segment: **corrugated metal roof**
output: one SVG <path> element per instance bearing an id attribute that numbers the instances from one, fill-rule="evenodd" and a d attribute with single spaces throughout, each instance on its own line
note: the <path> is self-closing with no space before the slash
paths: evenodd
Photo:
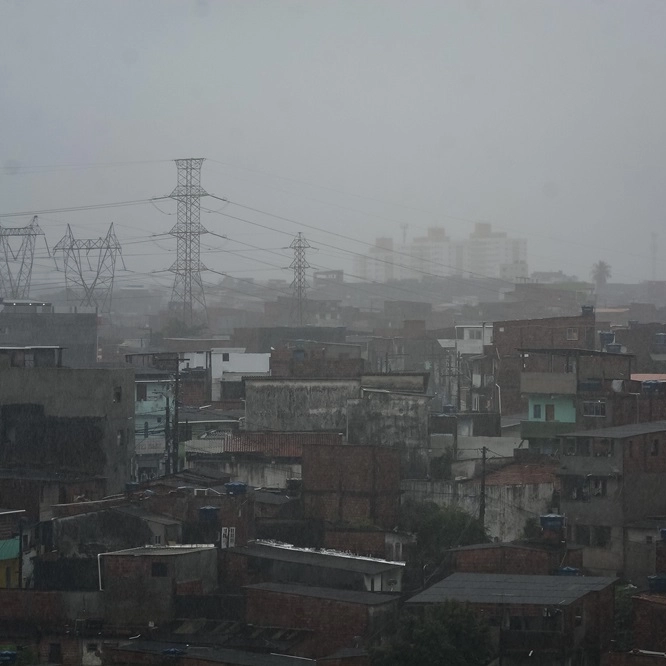
<path id="1" fill-rule="evenodd" d="M 20 546 L 18 537 L 10 539 L 0 540 L 0 561 L 17 559 L 19 555 Z"/>
<path id="2" fill-rule="evenodd" d="M 407 601 L 411 604 L 432 604 L 452 600 L 474 603 L 493 604 L 557 605 L 562 606 L 571 604 L 589 592 L 601 590 L 615 583 L 617 579 L 613 577 L 563 576 L 455 573 Z"/>
<path id="3" fill-rule="evenodd" d="M 571 432 L 562 436 L 569 437 L 597 437 L 621 439 L 639 435 L 666 431 L 666 421 L 656 421 L 636 424 L 630 424 L 593 430 Z"/>
<path id="4" fill-rule="evenodd" d="M 157 655 L 168 655 L 168 650 L 173 650 L 173 656 L 185 655 L 192 659 L 199 659 L 212 662 L 219 662 L 226 665 L 243 666 L 302 666 L 306 664 L 315 664 L 314 660 L 301 657 L 294 657 L 286 655 L 247 652 L 231 649 L 163 642 L 135 640 L 120 645 L 114 648 L 121 651 L 147 653 Z"/>
<path id="5" fill-rule="evenodd" d="M 393 562 L 367 557 L 353 556 L 342 552 L 309 550 L 292 546 L 257 542 L 253 542 L 245 546 L 229 549 L 236 553 L 248 556 L 302 564 L 327 568 L 339 569 L 367 574 L 378 574 L 396 568 L 401 568 L 405 566 L 404 562 Z"/>

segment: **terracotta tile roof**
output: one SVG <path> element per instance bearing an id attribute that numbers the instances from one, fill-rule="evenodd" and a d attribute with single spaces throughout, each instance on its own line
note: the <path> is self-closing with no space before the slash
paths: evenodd
<path id="1" fill-rule="evenodd" d="M 188 444 L 192 449 L 202 453 L 250 453 L 259 454 L 269 457 L 302 457 L 304 448 L 310 446 L 339 444 L 343 443 L 343 436 L 339 433 L 308 433 L 246 432 L 235 434 L 231 433 L 219 438 L 200 440 L 194 440 Z"/>
<path id="2" fill-rule="evenodd" d="M 486 479 L 486 485 L 501 485 L 552 484 L 557 485 L 559 481 L 557 474 L 558 467 L 557 463 L 512 463 L 501 469 L 487 474 Z"/>

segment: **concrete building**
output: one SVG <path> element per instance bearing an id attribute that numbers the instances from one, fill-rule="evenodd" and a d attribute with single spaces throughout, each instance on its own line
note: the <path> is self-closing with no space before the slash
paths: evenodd
<path id="1" fill-rule="evenodd" d="M 591 428 L 595 429 L 644 421 L 658 420 L 666 417 L 666 392 L 645 391 L 639 382 L 631 381 L 633 357 L 627 354 L 581 349 L 560 348 L 540 349 L 519 349 L 523 368 L 520 378 L 521 393 L 528 403 L 527 419 L 521 423 L 521 437 L 529 442 L 530 448 L 545 453 L 557 453 L 558 437 L 566 432 Z"/>
<path id="2" fill-rule="evenodd" d="M 134 448 L 134 371 L 130 369 L 78 369 L 61 367 L 58 362 L 63 350 L 55 348 L 0 348 L 0 468 L 42 469 L 51 474 L 59 472 L 105 478 L 107 494 L 122 491 L 131 474 Z"/>
<path id="3" fill-rule="evenodd" d="M 91 308 L 57 307 L 50 303 L 27 300 L 0 301 L 0 346 L 58 346 L 62 348 L 62 361 L 65 366 L 79 368 L 96 366 L 98 358 L 98 326 L 96 310 Z"/>
<path id="4" fill-rule="evenodd" d="M 557 462 L 521 462 L 517 461 L 488 473 L 485 480 L 485 522 L 489 535 L 501 541 L 513 541 L 521 538 L 527 520 L 537 514 L 548 514 L 557 506 L 559 485 Z M 479 516 L 481 485 L 479 461 L 475 462 L 468 477 L 460 477 L 449 480 L 405 479 L 401 481 L 402 496 L 418 502 L 428 501 L 443 506 L 455 506 L 474 516 Z"/>
<path id="5" fill-rule="evenodd" d="M 636 545 L 628 540 L 628 529 L 637 522 L 656 515 L 663 515 L 666 499 L 663 476 L 666 471 L 666 421 L 659 421 L 568 433 L 561 438 L 561 465 L 559 473 L 561 484 L 560 512 L 567 516 L 567 541 L 584 546 L 582 566 L 591 571 L 600 573 L 623 574 L 638 584 L 644 584 L 646 576 L 655 572 L 643 568 L 648 565 L 643 557 L 637 557 Z"/>

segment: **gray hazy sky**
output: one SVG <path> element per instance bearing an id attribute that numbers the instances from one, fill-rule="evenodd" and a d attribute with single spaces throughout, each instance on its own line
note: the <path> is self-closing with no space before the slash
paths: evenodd
<path id="1" fill-rule="evenodd" d="M 409 224 L 408 237 L 423 234 L 427 226 L 441 224 L 457 239 L 470 234 L 474 220 L 490 221 L 495 227 L 528 239 L 530 270 L 562 270 L 588 279 L 591 265 L 601 258 L 613 266 L 613 281 L 638 281 L 651 278 L 651 233 L 659 233 L 657 277 L 666 280 L 664 217 L 666 209 L 666 1 L 509 0 L 467 1 L 371 0 L 115 0 L 75 2 L 56 0 L 0 1 L 0 213 L 144 199 L 170 193 L 176 181 L 175 157 L 205 157 L 202 182 L 207 191 L 257 209 L 370 242 L 378 235 L 401 236 L 400 224 Z M 243 277 L 291 277 L 274 267 L 287 266 L 289 237 L 301 229 L 319 250 L 309 258 L 318 267 L 351 266 L 348 255 L 323 244 L 362 252 L 364 246 L 229 204 L 223 212 L 288 233 L 282 234 L 208 212 L 201 216 L 204 226 L 233 240 L 203 237 L 205 264 Z M 99 236 L 113 220 L 131 271 L 122 280 L 142 281 L 142 272 L 169 268 L 176 243 L 167 237 L 144 243 L 149 235 L 170 230 L 176 205 L 169 201 L 123 208 L 46 214 L 39 218 L 52 246 L 70 221 L 77 238 Z M 0 224 L 22 226 L 30 218 L 9 218 Z M 162 284 L 171 284 L 164 272 L 148 278 Z M 221 201 L 203 200 L 207 208 L 220 210 Z M 267 254 L 235 241 L 273 250 Z"/>

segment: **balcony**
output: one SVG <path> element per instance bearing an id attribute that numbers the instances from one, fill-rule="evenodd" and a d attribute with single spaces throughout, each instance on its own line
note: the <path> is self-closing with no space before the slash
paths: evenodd
<path id="1" fill-rule="evenodd" d="M 524 372 L 521 375 L 521 393 L 528 394 L 546 394 L 569 395 L 575 395 L 577 391 L 577 381 L 575 373 Z"/>
<path id="2" fill-rule="evenodd" d="M 556 421 L 521 421 L 520 428 L 520 435 L 522 439 L 547 438 L 555 438 L 570 432 L 576 430 L 576 423 L 571 423 Z"/>

